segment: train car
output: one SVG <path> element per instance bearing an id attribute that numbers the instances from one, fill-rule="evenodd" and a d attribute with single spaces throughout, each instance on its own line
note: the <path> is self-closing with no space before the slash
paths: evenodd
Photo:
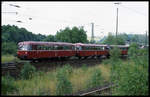
<path id="1" fill-rule="evenodd" d="M 111 45 L 109 46 L 111 50 L 112 48 L 117 47 L 121 50 L 121 55 L 127 55 L 128 53 L 129 45 Z"/>
<path id="2" fill-rule="evenodd" d="M 75 46 L 76 44 L 77 56 L 80 57 L 84 57 L 95 56 L 99 56 L 106 55 L 107 57 L 108 53 L 108 50 L 106 49 L 107 47 L 107 45 L 103 45 L 93 44 L 88 44 L 76 43 Z"/>
<path id="3" fill-rule="evenodd" d="M 75 45 L 71 43 L 57 42 L 43 42 L 29 41 L 26 41 L 18 43 L 18 50 L 17 52 L 18 58 L 25 60 L 43 59 L 46 58 L 59 58 L 57 57 L 61 58 L 74 56 L 76 55 L 75 46 Z"/>

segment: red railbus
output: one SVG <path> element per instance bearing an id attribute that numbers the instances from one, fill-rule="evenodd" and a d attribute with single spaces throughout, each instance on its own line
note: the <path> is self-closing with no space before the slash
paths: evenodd
<path id="1" fill-rule="evenodd" d="M 76 45 L 77 52 L 77 56 L 81 57 L 96 56 L 100 56 L 105 55 L 106 57 L 109 53 L 107 47 L 107 45 L 93 44 L 87 44 L 78 43 L 74 44 Z"/>
<path id="2" fill-rule="evenodd" d="M 43 42 L 29 41 L 25 41 L 23 42 L 19 42 L 18 45 L 18 50 L 17 52 L 18 58 L 25 60 L 32 60 L 41 59 L 58 58 L 66 58 L 74 56 L 80 57 L 84 57 L 85 58 L 91 56 L 93 57 L 98 56 L 98 57 L 103 56 L 109 57 L 110 55 L 110 50 L 116 46 L 119 48 L 120 48 L 121 52 L 122 55 L 126 55 L 128 54 L 128 50 L 129 46 L 125 45 L 106 45 L 94 44 L 90 44 L 76 43 L 76 44 L 61 42 Z"/>
<path id="3" fill-rule="evenodd" d="M 110 45 L 110 47 L 111 49 L 115 47 L 118 47 L 121 51 L 121 55 L 127 55 L 128 53 L 129 45 Z"/>
<path id="4" fill-rule="evenodd" d="M 26 42 L 22 42 L 18 43 L 18 50 L 17 52 L 18 58 L 23 59 L 31 60 L 38 59 L 51 58 L 66 57 L 75 56 L 76 54 L 75 48 L 74 44 L 70 43 L 58 42 L 44 42 L 28 41 L 24 41 Z"/>

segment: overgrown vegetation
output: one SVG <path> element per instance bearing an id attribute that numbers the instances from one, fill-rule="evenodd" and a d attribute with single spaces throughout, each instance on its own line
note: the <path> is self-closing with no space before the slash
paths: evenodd
<path id="1" fill-rule="evenodd" d="M 114 88 L 113 95 L 148 95 L 148 63 L 148 50 L 146 55 L 141 54 L 141 49 L 137 49 L 137 46 L 134 42 L 129 49 L 129 56 L 128 63 L 124 63 L 121 61 L 119 61 L 119 58 L 116 57 L 116 55 L 110 57 L 114 60 L 111 60 L 111 65 L 112 69 L 111 70 L 111 81 L 119 86 L 116 88 Z M 116 54 L 118 52 L 114 50 Z M 143 52 L 144 53 L 147 51 Z M 140 51 L 140 56 L 139 54 Z M 118 62 L 117 60 L 118 59 Z"/>
<path id="2" fill-rule="evenodd" d="M 1 87 L 1 91 L 2 95 L 6 95 L 8 92 L 11 93 L 15 91 L 17 91 L 17 85 L 16 87 L 15 82 L 14 77 L 13 79 L 10 75 L 9 77 L 9 74 L 5 76 L 0 77 L 2 78 Z"/>
<path id="3" fill-rule="evenodd" d="M 1 57 L 1 61 L 2 63 L 7 62 L 12 62 L 20 60 L 16 57 L 12 55 L 4 55 Z"/>
<path id="4" fill-rule="evenodd" d="M 93 73 L 92 71 L 92 75 L 89 79 L 87 83 L 88 83 L 87 86 L 88 88 L 92 88 L 97 87 L 103 84 L 103 80 L 100 69 L 95 69 Z"/>
<path id="5" fill-rule="evenodd" d="M 72 93 L 72 85 L 67 76 L 72 72 L 72 69 L 68 68 L 72 66 L 66 65 L 62 68 L 58 70 L 60 71 L 58 71 L 56 76 L 57 80 L 56 87 L 56 95 L 71 95 Z"/>
<path id="6" fill-rule="evenodd" d="M 89 80 L 93 80 L 93 83 L 95 80 L 97 85 L 97 80 L 98 82 L 100 78 L 98 77 L 102 77 L 102 79 L 110 80 L 109 79 L 109 71 L 107 67 L 108 66 L 103 65 L 99 65 L 91 67 L 86 66 L 86 70 L 85 70 L 82 68 L 72 68 L 72 66 L 68 64 L 67 64 L 62 67 L 57 67 L 57 68 L 53 70 L 48 72 L 40 71 L 36 71 L 32 77 L 33 78 L 27 79 L 17 79 L 14 84 L 18 86 L 17 89 L 19 91 L 9 92 L 8 91 L 7 95 L 68 95 L 73 94 L 77 92 L 79 91 L 77 90 L 84 90 L 88 89 L 87 85 Z M 96 74 L 94 72 L 97 68 L 98 70 Z M 100 72 L 98 71 L 101 71 L 101 74 L 99 74 Z M 95 74 L 95 76 L 93 75 Z M 100 84 L 102 84 L 101 82 Z"/>
<path id="7" fill-rule="evenodd" d="M 21 71 L 21 78 L 23 79 L 27 79 L 25 80 L 30 79 L 33 77 L 36 70 L 36 68 L 32 65 L 28 63 L 24 64 L 24 65 Z"/>
<path id="8" fill-rule="evenodd" d="M 17 53 L 16 54 L 17 50 L 17 44 L 13 42 L 3 42 L 2 45 L 2 55 L 11 54 L 9 55 L 14 55 L 14 57 Z"/>
<path id="9" fill-rule="evenodd" d="M 116 35 L 113 35 L 110 31 L 107 37 L 103 37 L 105 38 L 101 40 L 104 40 L 100 42 L 100 43 L 112 45 L 116 44 L 119 45 L 123 45 L 127 43 L 127 44 L 134 43 L 141 45 L 145 45 L 146 43 L 146 37 L 148 40 L 148 35 L 147 37 L 143 34 L 128 34 L 124 33 L 120 34 L 117 35 L 117 37 L 116 39 Z M 148 45 L 148 42 L 147 43 Z"/>
<path id="10" fill-rule="evenodd" d="M 32 65 L 28 64 L 24 65 L 21 72 L 21 79 L 14 80 L 9 77 L 2 76 L 2 94 L 5 95 L 12 95 L 10 94 L 17 95 L 69 95 L 75 93 L 80 90 L 84 90 L 92 87 L 96 87 L 104 84 L 104 80 L 113 82 L 114 83 L 118 85 L 118 87 L 114 87 L 112 91 L 112 95 L 148 95 L 148 84 L 149 86 L 148 77 L 148 62 L 149 58 L 148 56 L 149 52 L 148 49 L 137 49 L 137 44 L 133 43 L 130 47 L 128 52 L 129 56 L 129 58 L 124 61 L 120 59 L 120 52 L 116 46 L 113 50 L 112 48 L 110 59 L 104 60 L 103 61 L 104 64 L 89 67 L 85 64 L 82 65 L 81 68 L 73 68 L 71 65 L 67 64 L 62 67 L 59 67 L 49 72 L 37 71 L 36 70 Z"/>

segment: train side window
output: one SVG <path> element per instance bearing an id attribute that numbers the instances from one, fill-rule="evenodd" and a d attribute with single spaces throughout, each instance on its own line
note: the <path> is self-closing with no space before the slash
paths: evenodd
<path id="1" fill-rule="evenodd" d="M 75 50 L 75 46 L 72 46 L 72 50 Z"/>
<path id="2" fill-rule="evenodd" d="M 96 48 L 92 47 L 92 51 L 93 50 Z"/>
<path id="3" fill-rule="evenodd" d="M 72 48 L 69 46 L 63 46 L 63 50 L 70 50 Z"/>
<path id="4" fill-rule="evenodd" d="M 46 48 L 44 49 L 49 50 L 49 47 L 47 46 L 44 47 Z"/>
<path id="5" fill-rule="evenodd" d="M 48 46 L 48 50 L 56 50 L 55 47 L 56 46 Z"/>
<path id="6" fill-rule="evenodd" d="M 98 50 L 101 50 L 101 47 L 98 47 Z"/>
<path id="7" fill-rule="evenodd" d="M 56 46 L 55 49 L 58 50 L 62 50 L 64 48 L 61 46 Z"/>
<path id="8" fill-rule="evenodd" d="M 37 48 L 37 50 L 41 50 L 42 49 L 41 45 L 38 45 Z"/>
<path id="9" fill-rule="evenodd" d="M 82 47 L 82 50 L 85 50 L 83 45 L 80 49 L 79 47 L 80 50 Z"/>
<path id="10" fill-rule="evenodd" d="M 32 45 L 32 50 L 37 50 L 37 45 Z"/>
<path id="11" fill-rule="evenodd" d="M 82 50 L 80 48 L 82 47 L 80 46 L 76 46 L 76 50 Z"/>
<path id="12" fill-rule="evenodd" d="M 87 47 L 87 50 L 89 50 L 89 47 Z"/>
<path id="13" fill-rule="evenodd" d="M 54 48 L 54 50 L 57 50 L 57 47 L 59 46 L 55 45 Z"/>
<path id="14" fill-rule="evenodd" d="M 99 50 L 98 49 L 95 45 L 95 50 Z"/>
<path id="15" fill-rule="evenodd" d="M 91 50 L 91 47 L 89 47 L 89 50 Z"/>
<path id="16" fill-rule="evenodd" d="M 43 48 L 43 50 L 47 50 L 47 46 L 44 45 Z"/>
<path id="17" fill-rule="evenodd" d="M 62 47 L 64 48 L 62 49 L 67 50 L 67 47 L 65 46 Z"/>
<path id="18" fill-rule="evenodd" d="M 72 46 L 69 46 L 69 50 L 72 50 Z"/>
<path id="19" fill-rule="evenodd" d="M 87 50 L 89 50 L 89 47 L 87 47 Z"/>
<path id="20" fill-rule="evenodd" d="M 82 48 L 83 47 L 79 46 L 79 50 L 82 50 Z"/>
<path id="21" fill-rule="evenodd" d="M 44 46 L 42 44 L 41 46 L 41 50 L 44 50 Z"/>
<path id="22" fill-rule="evenodd" d="M 104 47 L 99 47 L 99 50 L 104 50 L 102 48 Z"/>

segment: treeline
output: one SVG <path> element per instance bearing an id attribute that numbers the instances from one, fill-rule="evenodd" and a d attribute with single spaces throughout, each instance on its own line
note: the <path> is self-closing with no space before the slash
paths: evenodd
<path id="1" fill-rule="evenodd" d="M 17 43 L 23 41 L 40 41 L 46 38 L 46 36 L 41 34 L 33 34 L 33 33 L 29 31 L 24 28 L 18 28 L 18 27 L 14 25 L 10 26 L 12 25 L 3 25 L 2 28 L 2 42 L 12 42 Z"/>
<path id="2" fill-rule="evenodd" d="M 46 38 L 46 36 L 44 35 L 38 34 L 34 34 L 31 32 L 30 32 L 24 28 L 18 28 L 18 27 L 14 25 L 10 26 L 12 25 L 3 25 L 1 29 L 2 29 L 2 55 L 5 54 L 11 54 L 16 55 L 17 47 L 17 43 L 23 41 L 40 41 Z"/>
<path id="3" fill-rule="evenodd" d="M 75 27 L 71 28 L 67 27 L 65 29 L 61 29 L 58 31 L 57 31 L 56 35 L 51 35 L 49 34 L 48 36 L 40 34 L 35 34 L 29 31 L 24 28 L 20 28 L 14 25 L 3 25 L 2 28 L 2 54 L 11 54 L 15 55 L 17 50 L 17 46 L 18 42 L 27 41 L 40 41 L 57 42 L 61 42 L 78 43 L 95 43 L 97 42 L 91 42 L 87 40 L 87 36 L 86 31 L 82 28 L 84 27 Z M 130 35 L 123 33 L 125 34 L 119 34 L 117 37 L 112 34 L 112 33 L 108 33 L 110 34 L 102 41 L 98 42 L 100 44 L 112 44 L 123 45 L 128 43 L 129 44 L 134 42 L 138 44 L 144 44 L 146 43 L 145 38 L 146 40 L 146 36 L 143 34 L 144 35 L 140 35 L 128 34 Z"/>
<path id="4" fill-rule="evenodd" d="M 72 29 L 68 27 L 65 28 L 65 29 L 57 31 L 56 35 L 48 35 L 48 36 L 40 34 L 33 34 L 33 33 L 29 31 L 24 28 L 20 28 L 14 25 L 3 25 L 2 28 L 2 54 L 11 54 L 15 55 L 17 50 L 17 46 L 18 42 L 27 41 L 41 41 L 58 42 L 64 42 L 75 43 L 79 42 L 84 43 L 88 43 L 89 41 L 87 39 L 86 31 L 81 27 L 77 28 L 79 27 L 73 27 Z"/>
<path id="5" fill-rule="evenodd" d="M 125 34 L 127 33 L 118 34 L 117 37 L 110 32 L 108 35 L 109 36 L 104 39 L 102 40 L 104 41 L 100 41 L 100 43 L 107 44 L 112 44 L 123 45 L 128 44 L 135 43 L 139 45 L 143 45 L 148 44 L 149 40 L 148 42 L 148 35 L 146 39 L 146 35 L 144 34 Z"/>

